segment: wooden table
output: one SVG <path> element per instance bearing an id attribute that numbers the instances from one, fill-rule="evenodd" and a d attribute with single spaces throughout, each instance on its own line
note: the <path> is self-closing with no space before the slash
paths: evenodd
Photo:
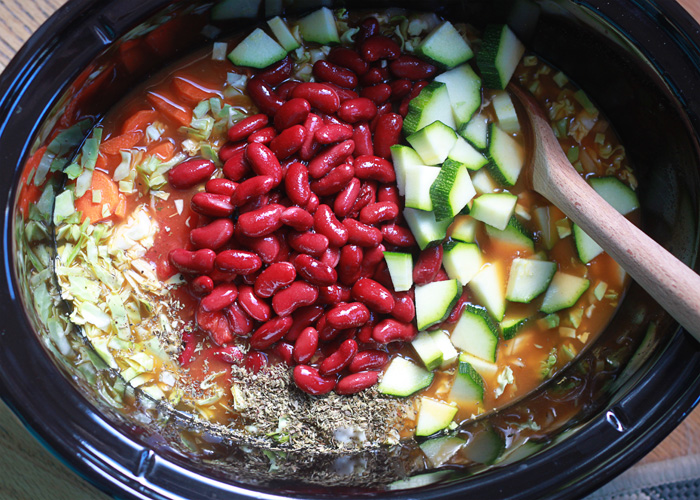
<path id="1" fill-rule="evenodd" d="M 110 498 L 76 475 L 42 446 L 21 424 L 4 403 L 0 402 L 0 442 L 3 448 L 0 458 L 0 499 L 7 500 L 106 500 Z M 6 66 L 13 55 L 48 16 L 63 4 L 66 0 L 0 0 L 0 72 Z M 641 461 L 640 465 L 687 455 L 700 454 L 700 408 L 697 408 L 675 431 Z M 700 19 L 700 0 L 678 0 L 696 19 Z"/>

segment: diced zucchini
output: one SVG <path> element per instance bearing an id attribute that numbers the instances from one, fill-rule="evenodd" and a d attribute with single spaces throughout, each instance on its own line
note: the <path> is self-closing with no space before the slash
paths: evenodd
<path id="1" fill-rule="evenodd" d="M 539 228 L 543 244 L 547 250 L 551 250 L 559 239 L 559 236 L 553 221 L 550 215 L 550 206 L 537 207 L 533 212 L 533 217 Z"/>
<path id="2" fill-rule="evenodd" d="M 580 260 L 584 263 L 588 263 L 603 252 L 603 250 L 589 235 L 585 233 L 581 227 L 576 224 L 573 224 L 572 228 L 575 244 Z"/>
<path id="3" fill-rule="evenodd" d="M 443 359 L 443 352 L 430 334 L 426 331 L 420 331 L 411 343 L 411 344 L 425 366 L 427 370 L 431 371 L 442 365 Z"/>
<path id="4" fill-rule="evenodd" d="M 466 440 L 453 436 L 443 436 L 427 440 L 419 445 L 427 460 L 431 468 L 437 468 L 445 463 L 466 444 Z"/>
<path id="5" fill-rule="evenodd" d="M 532 318 L 527 316 L 515 316 L 517 317 L 508 318 L 504 319 L 499 325 L 504 340 L 510 340 L 516 336 L 522 329 Z"/>
<path id="6" fill-rule="evenodd" d="M 403 123 L 403 131 L 405 135 L 410 135 L 418 131 L 424 127 L 436 121 L 440 121 L 447 126 L 454 129 L 456 128 L 450 102 L 446 84 L 439 82 L 433 81 L 423 88 L 417 97 L 410 101 L 409 106 L 408 113 Z"/>
<path id="7" fill-rule="evenodd" d="M 471 461 L 482 464 L 493 464 L 503 452 L 505 448 L 505 444 L 503 439 L 493 428 L 489 423 L 481 431 L 473 432 L 469 445 L 464 448 L 464 455 L 468 457 Z"/>
<path id="8" fill-rule="evenodd" d="M 466 352 L 459 353 L 459 363 L 469 363 L 477 372 L 482 377 L 494 377 L 497 375 L 499 367 L 497 364 L 472 355 Z"/>
<path id="9" fill-rule="evenodd" d="M 490 162 L 488 167 L 496 180 L 505 186 L 513 186 L 517 181 L 524 164 L 525 156 L 524 148 L 510 135 L 495 124 L 490 124 L 490 143 L 487 152 Z"/>
<path id="10" fill-rule="evenodd" d="M 451 471 L 438 471 L 435 472 L 420 474 L 392 482 L 387 485 L 387 490 L 407 490 L 421 487 L 436 483 L 446 478 L 451 475 Z"/>
<path id="11" fill-rule="evenodd" d="M 469 203 L 476 194 L 467 168 L 462 164 L 451 159 L 447 159 L 439 170 L 439 174 L 429 188 L 430 196 L 432 203 L 432 208 L 435 213 L 436 220 L 452 219 Z M 405 206 L 409 206 L 407 200 Z"/>
<path id="12" fill-rule="evenodd" d="M 478 302 L 486 308 L 497 321 L 501 321 L 504 316 L 506 303 L 505 298 L 505 278 L 502 266 L 498 263 L 493 263 L 484 266 L 472 279 L 468 285 Z"/>
<path id="13" fill-rule="evenodd" d="M 557 264 L 554 262 L 517 258 L 512 261 L 506 293 L 507 300 L 523 303 L 529 303 L 537 296 L 546 291 L 557 269 Z"/>
<path id="14" fill-rule="evenodd" d="M 456 361 L 458 357 L 458 353 L 449 339 L 444 330 L 434 330 L 427 332 L 431 337 L 442 353 L 442 361 L 441 368 L 446 368 Z"/>
<path id="15" fill-rule="evenodd" d="M 561 272 L 556 272 L 547 290 L 540 310 L 548 314 L 573 306 L 588 288 L 590 284 L 589 280 L 581 277 L 575 276 Z"/>
<path id="16" fill-rule="evenodd" d="M 489 141 L 489 122 L 488 118 L 481 114 L 477 114 L 465 125 L 459 128 L 459 134 L 477 149 L 484 150 L 487 148 Z"/>
<path id="17" fill-rule="evenodd" d="M 429 386 L 432 382 L 434 374 L 404 358 L 399 357 L 395 357 L 390 363 L 383 376 L 378 388 L 379 392 L 390 395 L 402 397 L 410 396 L 416 392 Z"/>
<path id="18" fill-rule="evenodd" d="M 507 91 L 497 91 L 493 97 L 492 104 L 498 120 L 499 127 L 504 131 L 508 133 L 516 133 L 520 131 L 520 124 L 517 113 L 510 95 Z"/>
<path id="19" fill-rule="evenodd" d="M 490 239 L 497 240 L 502 243 L 517 246 L 534 252 L 534 242 L 532 237 L 529 232 L 525 229 L 514 215 L 509 221 L 505 230 L 499 230 L 489 225 L 485 226 L 486 232 Z"/>
<path id="20" fill-rule="evenodd" d="M 443 265 L 449 277 L 458 281 L 464 286 L 468 284 L 473 277 L 477 274 L 483 264 L 483 260 L 481 252 L 476 243 L 469 243 L 452 241 L 444 244 L 443 261 Z"/>
<path id="21" fill-rule="evenodd" d="M 485 387 L 483 379 L 475 369 L 467 362 L 460 361 L 448 398 L 449 400 L 454 402 L 461 407 L 464 405 L 479 405 L 483 404 L 484 389 Z"/>
<path id="22" fill-rule="evenodd" d="M 488 159 L 474 148 L 465 140 L 461 137 L 457 137 L 457 140 L 447 156 L 448 159 L 452 159 L 465 165 L 469 170 L 476 171 L 480 169 L 488 163 Z"/>
<path id="23" fill-rule="evenodd" d="M 405 206 L 408 207 L 426 211 L 432 211 L 434 206 L 431 195 L 431 187 L 442 171 L 439 167 L 420 165 L 409 165 L 405 167 L 406 178 L 405 183 Z"/>
<path id="24" fill-rule="evenodd" d="M 235 47 L 228 55 L 229 60 L 235 65 L 257 68 L 264 68 L 284 58 L 287 53 L 280 45 L 260 28 L 257 28 Z"/>
<path id="25" fill-rule="evenodd" d="M 484 194 L 474 199 L 470 214 L 474 218 L 483 222 L 500 230 L 506 229 L 510 220 L 513 215 L 517 201 L 517 196 L 507 192 L 494 193 Z"/>
<path id="26" fill-rule="evenodd" d="M 472 174 L 472 183 L 478 195 L 489 194 L 496 192 L 499 188 L 498 184 L 494 181 L 491 175 L 487 169 L 482 169 Z"/>
<path id="27" fill-rule="evenodd" d="M 449 126 L 440 121 L 435 121 L 425 126 L 418 131 L 408 136 L 407 140 L 418 154 L 426 165 L 438 165 L 444 162 L 457 139 L 457 133 Z"/>
<path id="28" fill-rule="evenodd" d="M 394 252 L 385 251 L 384 255 L 394 288 L 397 292 L 409 290 L 413 284 L 413 262 L 412 255 L 408 253 Z"/>
<path id="29" fill-rule="evenodd" d="M 467 42 L 457 31 L 449 21 L 445 21 L 426 36 L 417 48 L 417 53 L 430 60 L 442 68 L 448 69 L 453 68 L 467 61 L 473 57 L 473 51 Z"/>
<path id="30" fill-rule="evenodd" d="M 212 7 L 211 12 L 212 20 L 220 20 L 250 18 L 257 18 L 260 4 L 260 0 L 221 0 Z"/>
<path id="31" fill-rule="evenodd" d="M 447 403 L 426 397 L 420 397 L 420 406 L 416 428 L 416 436 L 429 436 L 444 429 L 449 426 L 458 410 L 456 405 Z"/>
<path id="32" fill-rule="evenodd" d="M 513 74 L 524 52 L 524 47 L 507 25 L 489 25 L 484 31 L 481 48 L 477 57 L 477 63 L 482 75 L 484 87 L 494 89 L 505 89 Z"/>
<path id="33" fill-rule="evenodd" d="M 462 287 L 455 279 L 439 281 L 415 287 L 415 304 L 417 327 L 420 330 L 424 330 L 433 325 L 440 323 L 448 316 L 462 292 Z"/>
<path id="34" fill-rule="evenodd" d="M 296 49 L 300 47 L 300 43 L 294 38 L 285 21 L 278 16 L 268 20 L 267 23 L 281 46 L 288 52 Z"/>
<path id="35" fill-rule="evenodd" d="M 496 362 L 496 353 L 498 342 L 498 331 L 488 313 L 485 309 L 468 304 L 454 328 L 451 337 L 451 341 L 455 347 L 476 357 L 492 362 Z"/>
<path id="36" fill-rule="evenodd" d="M 310 14 L 299 20 L 298 24 L 300 29 L 300 34 L 305 41 L 314 42 L 321 44 L 332 44 L 340 42 L 335 17 L 332 11 L 326 7 L 323 7 L 318 10 Z"/>
<path id="37" fill-rule="evenodd" d="M 480 222 L 468 215 L 463 215 L 455 218 L 455 219 L 450 228 L 450 237 L 463 242 L 471 243 L 475 241 L 477 227 Z"/>
<path id="38" fill-rule="evenodd" d="M 588 181 L 595 191 L 621 214 L 625 215 L 639 208 L 639 201 L 636 194 L 631 188 L 615 177 L 609 176 L 605 177 L 590 178 Z"/>
<path id="39" fill-rule="evenodd" d="M 434 213 L 410 208 L 405 208 L 403 214 L 406 221 L 421 250 L 433 246 L 442 242 L 446 237 L 447 229 L 452 221 L 448 219 L 441 221 L 436 221 Z"/>
<path id="40" fill-rule="evenodd" d="M 392 161 L 395 169 L 397 187 L 400 195 L 405 196 L 405 190 L 406 170 L 409 165 L 423 165 L 423 162 L 419 155 L 410 147 L 402 145 L 391 146 Z"/>
<path id="41" fill-rule="evenodd" d="M 475 112 L 480 109 L 482 100 L 481 93 L 481 79 L 478 77 L 469 64 L 463 64 L 455 68 L 436 76 L 435 81 L 446 83 L 455 120 L 457 127 L 467 124 L 471 119 Z"/>

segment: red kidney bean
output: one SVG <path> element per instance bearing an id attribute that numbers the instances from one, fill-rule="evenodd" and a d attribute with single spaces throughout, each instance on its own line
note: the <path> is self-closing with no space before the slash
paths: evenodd
<path id="1" fill-rule="evenodd" d="M 270 176 L 264 175 L 258 175 L 248 179 L 239 184 L 236 190 L 230 198 L 231 204 L 235 207 L 240 207 L 253 200 L 268 193 L 278 184 L 277 180 Z"/>
<path id="2" fill-rule="evenodd" d="M 293 371 L 293 378 L 296 385 L 303 391 L 312 395 L 321 395 L 326 394 L 332 391 L 336 384 L 336 378 L 333 376 L 322 376 L 315 368 L 305 365 L 297 365 Z"/>
<path id="3" fill-rule="evenodd" d="M 200 305 L 195 314 L 195 319 L 199 327 L 208 334 L 211 339 L 215 344 L 220 346 L 233 340 L 233 335 L 229 324 L 224 314 L 218 311 L 211 312 L 205 311 Z"/>
<path id="4" fill-rule="evenodd" d="M 323 308 L 319 305 L 315 305 L 313 306 L 308 306 L 297 309 L 292 315 L 293 321 L 293 325 L 285 336 L 285 339 L 290 342 L 295 342 L 303 330 L 308 327 L 323 315 Z"/>
<path id="5" fill-rule="evenodd" d="M 385 261 L 380 261 L 377 265 L 371 277 L 376 281 L 389 290 L 394 290 L 394 285 L 391 279 L 391 276 Z M 395 300 L 397 298 L 394 296 Z"/>
<path id="6" fill-rule="evenodd" d="M 244 360 L 245 356 L 241 349 L 237 346 L 228 346 L 216 350 L 211 353 L 216 358 L 226 363 L 233 364 L 241 364 Z"/>
<path id="7" fill-rule="evenodd" d="M 389 84 L 384 83 L 380 83 L 372 86 L 365 87 L 361 90 L 360 95 L 373 101 L 378 106 L 386 102 L 391 96 L 392 90 Z"/>
<path id="8" fill-rule="evenodd" d="M 191 281 L 189 285 L 191 293 L 200 298 L 209 294 L 213 290 L 214 286 L 214 282 L 211 277 L 207 276 L 199 276 Z"/>
<path id="9" fill-rule="evenodd" d="M 302 232 L 308 230 L 313 226 L 314 220 L 313 216 L 305 210 L 299 207 L 294 206 L 288 208 L 283 211 L 280 217 L 280 221 L 284 224 L 291 227 L 296 230 Z"/>
<path id="10" fill-rule="evenodd" d="M 221 194 L 231 196 L 235 190 L 238 184 L 237 183 L 225 178 L 215 178 L 210 180 L 206 182 L 205 187 L 205 191 L 209 193 L 217 194 Z"/>
<path id="11" fill-rule="evenodd" d="M 239 233 L 236 236 L 236 240 L 244 246 L 259 256 L 263 263 L 269 264 L 280 260 L 281 254 L 281 246 L 279 238 L 274 233 L 261 238 L 255 238 L 247 237 Z"/>
<path id="12" fill-rule="evenodd" d="M 257 272 L 241 276 L 241 279 L 245 285 L 253 286 L 257 277 L 260 274 Z"/>
<path id="13" fill-rule="evenodd" d="M 395 182 L 396 178 L 393 166 L 390 162 L 377 156 L 363 155 L 365 156 L 358 156 L 355 160 L 354 166 L 355 168 L 355 176 L 363 180 L 371 179 L 384 183 Z"/>
<path id="14" fill-rule="evenodd" d="M 319 368 L 319 373 L 322 375 L 333 375 L 339 373 L 348 366 L 358 351 L 358 346 L 356 340 L 348 339 L 343 342 L 336 351 L 322 361 Z"/>
<path id="15" fill-rule="evenodd" d="M 361 22 L 359 26 L 359 32 L 355 35 L 355 39 L 354 39 L 356 46 L 359 46 L 366 40 L 371 36 L 378 34 L 380 31 L 380 26 L 378 20 L 374 17 L 368 17 Z"/>
<path id="16" fill-rule="evenodd" d="M 243 148 L 232 154 L 230 158 L 225 163 L 223 167 L 223 172 L 224 176 L 232 181 L 238 181 L 245 177 L 250 171 L 250 166 L 245 157 L 245 148 Z"/>
<path id="17" fill-rule="evenodd" d="M 244 150 L 245 146 L 246 146 L 245 142 L 228 142 L 220 148 L 218 155 L 221 161 L 225 163 L 234 155 L 239 152 Z"/>
<path id="18" fill-rule="evenodd" d="M 336 193 L 342 190 L 350 181 L 354 176 L 354 168 L 352 165 L 344 164 L 334 168 L 327 174 L 321 178 L 314 181 L 310 184 L 311 190 L 319 196 L 328 196 Z"/>
<path id="19" fill-rule="evenodd" d="M 373 155 L 373 151 L 372 135 L 368 123 L 360 123 L 355 125 L 352 138 L 355 143 L 355 154 L 359 156 L 368 155 Z"/>
<path id="20" fill-rule="evenodd" d="M 365 224 L 371 225 L 395 219 L 399 214 L 399 209 L 396 203 L 385 201 L 377 201 L 379 202 L 369 204 L 362 208 L 360 212 L 360 221 Z"/>
<path id="21" fill-rule="evenodd" d="M 369 71 L 361 77 L 360 82 L 362 86 L 367 87 L 379 84 L 388 80 L 390 75 L 388 69 L 376 66 L 371 67 Z"/>
<path id="22" fill-rule="evenodd" d="M 338 265 L 338 276 L 341 282 L 347 285 L 351 285 L 360 278 L 360 274 L 362 267 L 362 261 L 364 257 L 364 253 L 361 247 L 354 245 L 346 245 L 341 248 L 340 257 Z"/>
<path id="23" fill-rule="evenodd" d="M 353 129 L 350 125 L 330 123 L 322 126 L 315 131 L 315 139 L 318 143 L 326 145 L 347 140 L 353 138 Z"/>
<path id="24" fill-rule="evenodd" d="M 328 324 L 326 320 L 326 316 L 324 315 L 317 321 L 316 328 L 319 333 L 319 340 L 325 343 L 329 343 L 335 339 L 344 331 L 339 329 L 334 328 Z"/>
<path id="25" fill-rule="evenodd" d="M 214 269 L 214 263 L 216 255 L 211 249 L 203 249 L 195 251 L 189 251 L 182 249 L 174 249 L 169 252 L 169 260 L 173 267 L 180 272 L 186 273 L 207 274 Z"/>
<path id="26" fill-rule="evenodd" d="M 355 217 L 359 216 L 359 213 L 362 208 L 368 204 L 376 202 L 376 195 L 377 185 L 375 181 L 369 180 L 367 181 L 363 181 L 362 184 L 361 189 L 355 204 L 353 206 L 352 210 L 351 215 Z"/>
<path id="27" fill-rule="evenodd" d="M 393 113 L 389 113 L 379 116 L 374 137 L 374 149 L 376 156 L 386 159 L 391 159 L 391 147 L 399 143 L 401 136 L 401 132 L 403 123 L 403 119 L 399 114 Z"/>
<path id="28" fill-rule="evenodd" d="M 340 248 L 333 246 L 329 246 L 323 254 L 319 260 L 323 263 L 327 265 L 332 268 L 336 267 L 339 261 L 340 253 Z"/>
<path id="29" fill-rule="evenodd" d="M 368 322 L 359 329 L 356 337 L 358 342 L 366 344 L 372 342 L 373 342 L 372 337 L 372 331 L 376 322 L 374 319 L 370 319 Z"/>
<path id="30" fill-rule="evenodd" d="M 254 327 L 254 320 L 235 302 L 223 310 L 224 314 L 225 314 L 233 333 L 239 336 L 245 336 L 251 333 Z"/>
<path id="31" fill-rule="evenodd" d="M 291 247 L 298 252 L 315 256 L 321 256 L 329 246 L 328 237 L 316 233 L 306 232 L 304 233 L 291 233 L 288 237 L 288 242 Z"/>
<path id="32" fill-rule="evenodd" d="M 446 323 L 451 324 L 456 323 L 461 317 L 464 310 L 469 302 L 469 295 L 465 290 L 459 298 L 457 302 L 448 316 L 445 321 Z"/>
<path id="33" fill-rule="evenodd" d="M 304 124 L 304 126 L 307 132 L 304 142 L 301 147 L 299 153 L 300 158 L 305 161 L 312 159 L 321 145 L 315 141 L 315 133 L 323 124 L 322 119 L 317 115 L 310 112 Z"/>
<path id="34" fill-rule="evenodd" d="M 402 323 L 392 319 L 385 319 L 377 324 L 374 328 L 372 333 L 372 337 L 377 343 L 384 344 L 397 341 L 410 342 L 417 334 L 416 327 L 411 323 Z"/>
<path id="35" fill-rule="evenodd" d="M 359 52 L 362 58 L 368 62 L 374 62 L 383 59 L 388 59 L 390 60 L 398 58 L 401 54 L 401 50 L 398 44 L 388 37 L 381 35 L 372 35 L 361 44 Z"/>
<path id="36" fill-rule="evenodd" d="M 272 306 L 275 312 L 280 316 L 287 316 L 291 314 L 300 307 L 304 306 L 313 305 L 316 301 L 318 297 L 318 289 L 315 287 L 303 281 L 296 281 L 288 287 L 276 293 L 272 299 Z"/>
<path id="37" fill-rule="evenodd" d="M 362 263 L 362 270 L 361 274 L 364 276 L 371 276 L 373 275 L 378 264 L 384 261 L 384 251 L 387 249 L 381 244 L 373 248 L 369 248 L 364 250 L 364 257 Z"/>
<path id="38" fill-rule="evenodd" d="M 219 283 L 228 283 L 233 282 L 237 279 L 237 274 L 220 271 L 216 269 L 207 274 L 212 279 L 214 283 L 218 284 Z"/>
<path id="39" fill-rule="evenodd" d="M 277 110 L 284 104 L 284 101 L 275 94 L 271 86 L 266 83 L 261 79 L 254 77 L 248 80 L 246 88 L 249 96 L 259 110 L 268 115 L 274 115 Z"/>
<path id="40" fill-rule="evenodd" d="M 442 266 L 443 252 L 442 244 L 438 246 L 426 249 L 420 252 L 420 253 L 413 269 L 413 280 L 415 284 L 420 285 L 426 284 L 432 282 Z"/>
<path id="41" fill-rule="evenodd" d="M 282 226 L 281 215 L 285 208 L 281 205 L 277 204 L 270 204 L 255 210 L 239 215 L 237 228 L 243 235 L 251 237 L 262 237 L 271 234 Z"/>
<path id="42" fill-rule="evenodd" d="M 268 122 L 268 118 L 267 115 L 260 113 L 240 120 L 231 126 L 228 131 L 228 136 L 230 140 L 235 142 L 245 140 L 250 134 L 259 130 L 267 126 Z"/>
<path id="43" fill-rule="evenodd" d="M 259 175 L 273 177 L 277 183 L 281 182 L 283 174 L 279 161 L 268 147 L 262 144 L 256 143 L 250 143 L 246 149 L 246 157 L 254 172 Z"/>
<path id="44" fill-rule="evenodd" d="M 233 222 L 229 219 L 217 219 L 209 224 L 199 228 L 192 229 L 190 232 L 190 241 L 197 249 L 206 248 L 215 250 L 226 244 L 230 239 L 233 234 Z"/>
<path id="45" fill-rule="evenodd" d="M 381 227 L 381 232 L 385 241 L 391 245 L 399 247 L 408 247 L 415 246 L 416 242 L 414 237 L 410 230 L 404 227 L 394 223 L 386 224 Z"/>
<path id="46" fill-rule="evenodd" d="M 314 178 L 319 178 L 327 174 L 332 168 L 337 166 L 353 153 L 355 145 L 354 140 L 347 140 L 337 144 L 326 148 L 310 161 L 308 165 L 308 173 Z"/>
<path id="47" fill-rule="evenodd" d="M 276 86 L 280 84 L 291 76 L 293 68 L 291 57 L 287 56 L 285 58 L 259 71 L 256 76 L 272 86 Z"/>
<path id="48" fill-rule="evenodd" d="M 339 98 L 340 104 L 348 100 L 358 98 L 359 94 L 356 92 L 347 88 L 341 87 L 336 85 L 332 83 L 325 83 L 330 87 L 337 93 Z"/>
<path id="49" fill-rule="evenodd" d="M 345 301 L 345 300 L 350 299 L 350 292 L 349 288 L 336 284 L 325 286 L 319 288 L 319 296 L 316 304 L 322 304 L 335 305 Z"/>
<path id="50" fill-rule="evenodd" d="M 250 134 L 247 140 L 248 143 L 269 144 L 277 135 L 277 130 L 273 127 L 266 127 Z"/>
<path id="51" fill-rule="evenodd" d="M 311 107 L 309 101 L 303 98 L 292 98 L 283 104 L 275 114 L 274 119 L 274 124 L 277 130 L 281 131 L 295 125 L 304 123 L 310 111 Z"/>
<path id="52" fill-rule="evenodd" d="M 176 189 L 187 189 L 192 187 L 207 179 L 212 175 L 216 168 L 215 164 L 210 160 L 193 158 L 185 161 L 172 168 L 168 173 L 168 179 L 171 186 Z"/>
<path id="53" fill-rule="evenodd" d="M 285 191 L 290 200 L 296 205 L 303 206 L 307 203 L 310 193 L 310 189 L 308 177 L 308 172 L 306 166 L 298 162 L 294 162 L 289 167 L 284 181 L 285 183 Z"/>
<path id="54" fill-rule="evenodd" d="M 268 359 L 266 355 L 262 352 L 252 351 L 247 354 L 244 362 L 244 366 L 247 370 L 253 374 L 257 373 L 268 365 Z"/>
<path id="55" fill-rule="evenodd" d="M 391 89 L 391 100 L 396 101 L 401 99 L 405 97 L 410 93 L 412 86 L 412 82 L 407 79 L 400 79 L 396 80 L 392 80 L 389 84 Z"/>
<path id="56" fill-rule="evenodd" d="M 281 341 L 276 344 L 274 351 L 281 359 L 287 366 L 292 366 L 293 348 L 291 344 Z"/>
<path id="57" fill-rule="evenodd" d="M 377 202 L 389 202 L 394 203 L 397 207 L 401 205 L 399 194 L 396 185 L 390 184 L 386 184 L 379 187 L 377 191 Z"/>
<path id="58" fill-rule="evenodd" d="M 257 296 L 264 298 L 269 298 L 279 290 L 293 283 L 296 277 L 296 269 L 290 262 L 278 262 L 272 264 L 260 273 L 257 277 L 254 284 L 254 291 Z"/>
<path id="59" fill-rule="evenodd" d="M 311 284 L 321 286 L 328 286 L 334 284 L 337 280 L 337 274 L 335 270 L 329 266 L 321 262 L 306 254 L 299 254 L 294 260 L 294 266 L 299 276 Z"/>
<path id="60" fill-rule="evenodd" d="M 395 304 L 391 314 L 394 318 L 403 323 L 410 323 L 415 317 L 415 305 L 413 300 L 409 294 L 405 292 L 395 292 L 394 294 Z"/>
<path id="61" fill-rule="evenodd" d="M 389 291 L 383 286 L 374 280 L 367 278 L 361 278 L 352 286 L 352 297 L 357 300 L 363 303 L 371 310 L 380 314 L 390 314 L 394 307 L 394 299 Z"/>
<path id="62" fill-rule="evenodd" d="M 249 341 L 252 349 L 266 349 L 279 340 L 281 340 L 289 330 L 292 324 L 292 318 L 288 316 L 286 317 L 279 317 L 267 321 L 254 332 Z"/>
<path id="63" fill-rule="evenodd" d="M 201 300 L 200 305 L 203 310 L 210 312 L 215 311 L 219 311 L 232 304 L 237 297 L 238 293 L 237 287 L 233 284 L 229 283 L 225 283 L 215 287 L 210 294 L 209 294 Z"/>
<path id="64" fill-rule="evenodd" d="M 366 247 L 376 247 L 382 240 L 382 234 L 379 229 L 366 225 L 354 219 L 346 218 L 342 223 L 348 231 L 348 243 L 355 245 Z"/>
<path id="65" fill-rule="evenodd" d="M 402 101 L 399 108 L 399 112 L 401 116 L 405 117 L 408 111 L 408 107 L 411 100 L 418 96 L 420 92 L 428 83 L 426 80 L 422 80 L 413 84 L 410 92 Z"/>
<path id="66" fill-rule="evenodd" d="M 196 212 L 202 215 L 215 218 L 228 217 L 233 213 L 234 209 L 233 205 L 231 203 L 231 197 L 224 195 L 200 192 L 195 194 L 191 200 L 191 208 Z"/>
<path id="67" fill-rule="evenodd" d="M 389 70 L 395 77 L 400 79 L 403 78 L 411 80 L 422 80 L 429 79 L 435 76 L 437 69 L 435 66 L 413 56 L 404 54 L 389 63 Z"/>
<path id="68" fill-rule="evenodd" d="M 351 124 L 359 122 L 368 121 L 374 118 L 377 113 L 377 107 L 375 103 L 369 99 L 364 97 L 360 97 L 356 99 L 353 99 L 343 102 L 338 111 L 338 116 L 344 121 Z"/>
<path id="69" fill-rule="evenodd" d="M 283 160 L 288 158 L 298 152 L 302 145 L 305 139 L 307 131 L 302 125 L 295 125 L 284 130 L 270 142 L 270 149 L 279 160 Z"/>
<path id="70" fill-rule="evenodd" d="M 345 245 L 348 241 L 349 233 L 347 229 L 336 217 L 332 210 L 328 205 L 322 204 L 318 208 L 314 215 L 314 229 L 317 233 L 322 234 L 328 238 L 329 244 L 338 247 Z"/>
<path id="71" fill-rule="evenodd" d="M 240 275 L 246 275 L 254 273 L 261 268 L 262 264 L 260 257 L 253 253 L 241 250 L 225 250 L 216 255 L 215 262 L 216 268 L 221 271 L 236 273 Z"/>
<path id="72" fill-rule="evenodd" d="M 386 352 L 373 349 L 362 351 L 357 353 L 347 368 L 351 373 L 355 373 L 375 369 L 379 369 L 385 366 L 389 360 L 389 356 Z"/>
<path id="73" fill-rule="evenodd" d="M 292 97 L 306 99 L 312 107 L 324 113 L 333 113 L 337 111 L 340 105 L 340 100 L 336 91 L 326 84 L 313 82 L 305 82 L 298 85 L 292 92 Z"/>
<path id="74" fill-rule="evenodd" d="M 353 177 L 350 181 L 336 197 L 334 201 L 334 212 L 339 217 L 345 217 L 350 214 L 356 202 L 361 190 L 361 181 L 358 179 Z"/>
<path id="75" fill-rule="evenodd" d="M 341 378 L 336 385 L 335 392 L 340 395 L 348 395 L 355 394 L 371 387 L 378 383 L 379 376 L 379 372 L 373 371 L 365 371 L 363 372 L 354 373 Z"/>
<path id="76" fill-rule="evenodd" d="M 309 362 L 317 350 L 319 338 L 317 330 L 312 327 L 307 327 L 301 331 L 294 345 L 293 356 L 294 361 L 299 364 L 305 364 Z"/>
<path id="77" fill-rule="evenodd" d="M 318 197 L 315 193 L 311 193 L 309 197 L 309 199 L 306 206 L 306 210 L 311 214 L 315 213 L 315 212 L 318 207 L 320 202 Z"/>
<path id="78" fill-rule="evenodd" d="M 351 49 L 340 47 L 335 47 L 328 53 L 327 60 L 330 62 L 348 69 L 352 71 L 356 75 L 362 75 L 369 70 L 369 64 L 361 58 L 358 53 Z"/>
<path id="79" fill-rule="evenodd" d="M 357 75 L 351 70 L 336 64 L 323 60 L 319 60 L 313 64 L 312 72 L 317 81 L 330 82 L 340 87 L 345 88 L 352 89 L 356 87 L 358 83 Z"/>
<path id="80" fill-rule="evenodd" d="M 275 92 L 278 97 L 284 101 L 288 100 L 294 88 L 301 82 L 297 80 L 288 80 L 279 85 L 276 89 Z"/>
<path id="81" fill-rule="evenodd" d="M 239 293 L 237 301 L 238 305 L 252 318 L 258 321 L 264 322 L 269 320 L 271 318 L 272 312 L 269 305 L 255 294 L 252 286 L 248 285 L 241 285 L 239 288 Z"/>
<path id="82" fill-rule="evenodd" d="M 333 328 L 340 329 L 355 328 L 360 327 L 370 319 L 370 313 L 367 307 L 363 304 L 359 302 L 340 304 L 335 306 L 326 313 L 326 320 L 329 326 Z"/>

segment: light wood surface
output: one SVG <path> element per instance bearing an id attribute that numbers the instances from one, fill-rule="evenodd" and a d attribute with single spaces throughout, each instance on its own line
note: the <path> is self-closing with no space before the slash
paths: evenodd
<path id="1" fill-rule="evenodd" d="M 0 445 L 2 449 L 0 456 L 0 500 L 106 500 L 110 498 L 70 471 L 64 464 L 45 449 L 24 427 L 4 403 L 0 403 Z M 0 0 L 0 71 L 7 65 L 12 56 L 47 17 L 63 4 L 65 0 Z M 700 408 L 698 408 L 665 440 L 639 463 L 645 464 L 691 454 L 700 454 Z M 696 19 L 700 19 L 700 0 L 678 0 Z"/>

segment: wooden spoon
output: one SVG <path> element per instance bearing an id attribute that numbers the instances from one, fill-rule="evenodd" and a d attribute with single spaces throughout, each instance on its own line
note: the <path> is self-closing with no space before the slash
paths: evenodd
<path id="1" fill-rule="evenodd" d="M 554 134 L 548 120 L 540 107 L 530 94 L 512 83 L 508 88 L 518 99 L 529 117 L 534 144 L 534 149 L 530 174 L 533 188 L 556 206 L 591 237 L 619 264 L 668 312 L 700 342 L 700 276 L 648 236 L 612 207 L 581 177 L 568 160 Z"/>

